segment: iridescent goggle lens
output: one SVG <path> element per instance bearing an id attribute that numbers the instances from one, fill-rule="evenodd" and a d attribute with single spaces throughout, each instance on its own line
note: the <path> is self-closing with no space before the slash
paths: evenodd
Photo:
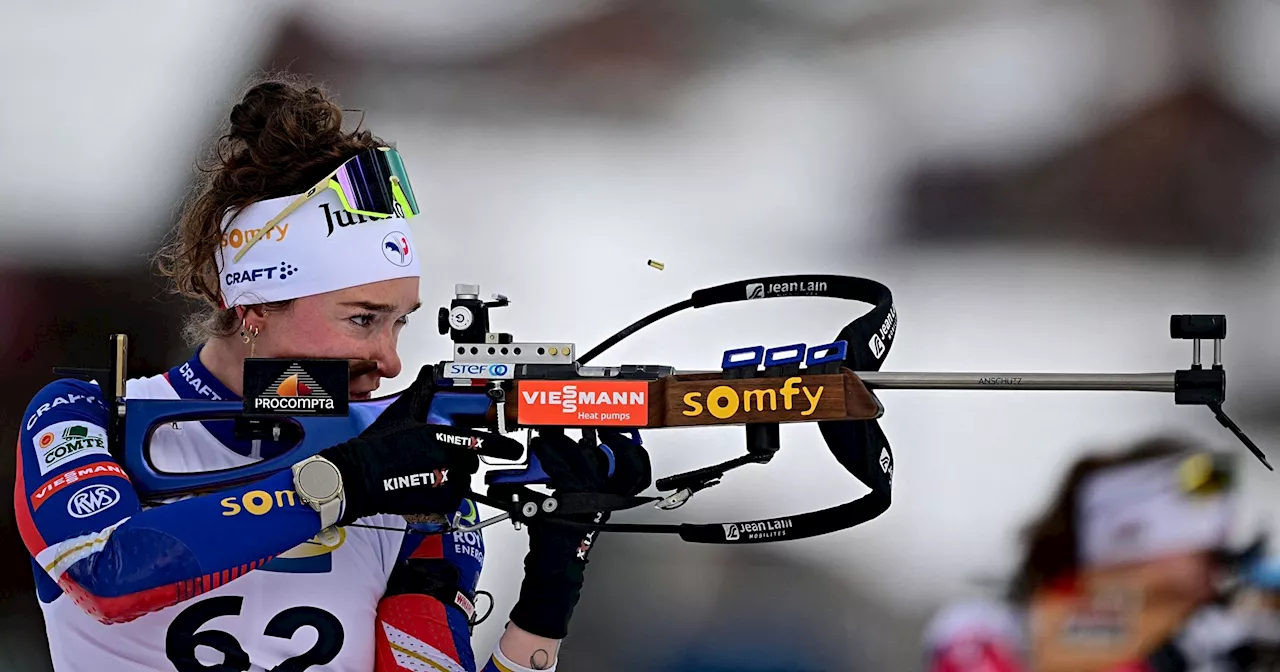
<path id="1" fill-rule="evenodd" d="M 352 213 L 374 217 L 395 217 L 410 218 L 420 213 L 401 157 L 396 150 L 384 146 L 365 151 L 342 164 L 329 178 L 325 186 L 334 190 L 337 194 L 344 210 Z"/>
<path id="2" fill-rule="evenodd" d="M 419 208 L 400 154 L 390 147 L 379 147 L 362 152 L 345 162 L 308 191 L 297 198 L 286 208 L 263 226 L 258 232 L 233 258 L 238 263 L 251 247 L 305 202 L 324 189 L 333 189 L 339 198 L 342 208 L 348 212 L 375 218 L 397 217 L 410 218 L 419 214 Z"/>

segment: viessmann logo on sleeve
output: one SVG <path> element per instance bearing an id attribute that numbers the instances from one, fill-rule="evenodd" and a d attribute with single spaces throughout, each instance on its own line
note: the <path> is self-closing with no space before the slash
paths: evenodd
<path id="1" fill-rule="evenodd" d="M 33 510 L 37 510 L 55 494 L 67 487 L 84 481 L 106 476 L 112 476 L 128 480 L 126 473 L 115 463 L 103 461 L 94 463 L 70 470 L 47 482 L 32 494 L 31 499 Z"/>
<path id="2" fill-rule="evenodd" d="M 518 383 L 518 423 L 528 425 L 553 425 L 570 426 L 587 422 L 595 426 L 620 426 L 641 427 L 647 425 L 649 401 L 647 381 L 601 381 L 583 380 L 561 381 L 523 380 Z"/>

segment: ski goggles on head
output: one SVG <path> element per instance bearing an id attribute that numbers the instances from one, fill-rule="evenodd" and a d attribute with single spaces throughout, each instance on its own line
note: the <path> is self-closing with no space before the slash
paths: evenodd
<path id="1" fill-rule="evenodd" d="M 1177 465 L 1177 476 L 1180 488 L 1189 496 L 1210 496 L 1219 495 L 1234 489 L 1234 460 L 1227 455 L 1199 452 L 1186 458 Z"/>
<path id="2" fill-rule="evenodd" d="M 334 190 L 343 209 L 347 212 L 372 218 L 398 217 L 407 219 L 419 214 L 419 208 L 401 157 L 397 150 L 387 147 L 379 147 L 366 150 L 346 161 L 295 200 L 281 212 L 264 225 L 244 246 L 235 257 L 236 262 L 259 240 L 308 200 L 324 189 Z"/>

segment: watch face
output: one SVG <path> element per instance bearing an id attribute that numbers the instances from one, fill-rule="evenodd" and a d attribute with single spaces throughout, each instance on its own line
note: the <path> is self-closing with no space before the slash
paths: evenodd
<path id="1" fill-rule="evenodd" d="M 309 498 L 321 501 L 337 496 L 339 488 L 339 475 L 335 466 L 330 463 L 317 461 L 305 464 L 299 471 L 297 481 L 299 489 Z"/>

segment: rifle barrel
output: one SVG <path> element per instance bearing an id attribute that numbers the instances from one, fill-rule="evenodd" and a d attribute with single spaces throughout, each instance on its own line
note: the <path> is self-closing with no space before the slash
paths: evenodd
<path id="1" fill-rule="evenodd" d="M 1173 373 L 1024 373 L 946 372 L 867 372 L 854 372 L 870 389 L 999 390 L 1096 391 L 1138 391 L 1171 393 L 1175 391 L 1175 377 Z M 697 373 L 719 373 L 715 371 L 678 371 L 682 374 Z"/>

